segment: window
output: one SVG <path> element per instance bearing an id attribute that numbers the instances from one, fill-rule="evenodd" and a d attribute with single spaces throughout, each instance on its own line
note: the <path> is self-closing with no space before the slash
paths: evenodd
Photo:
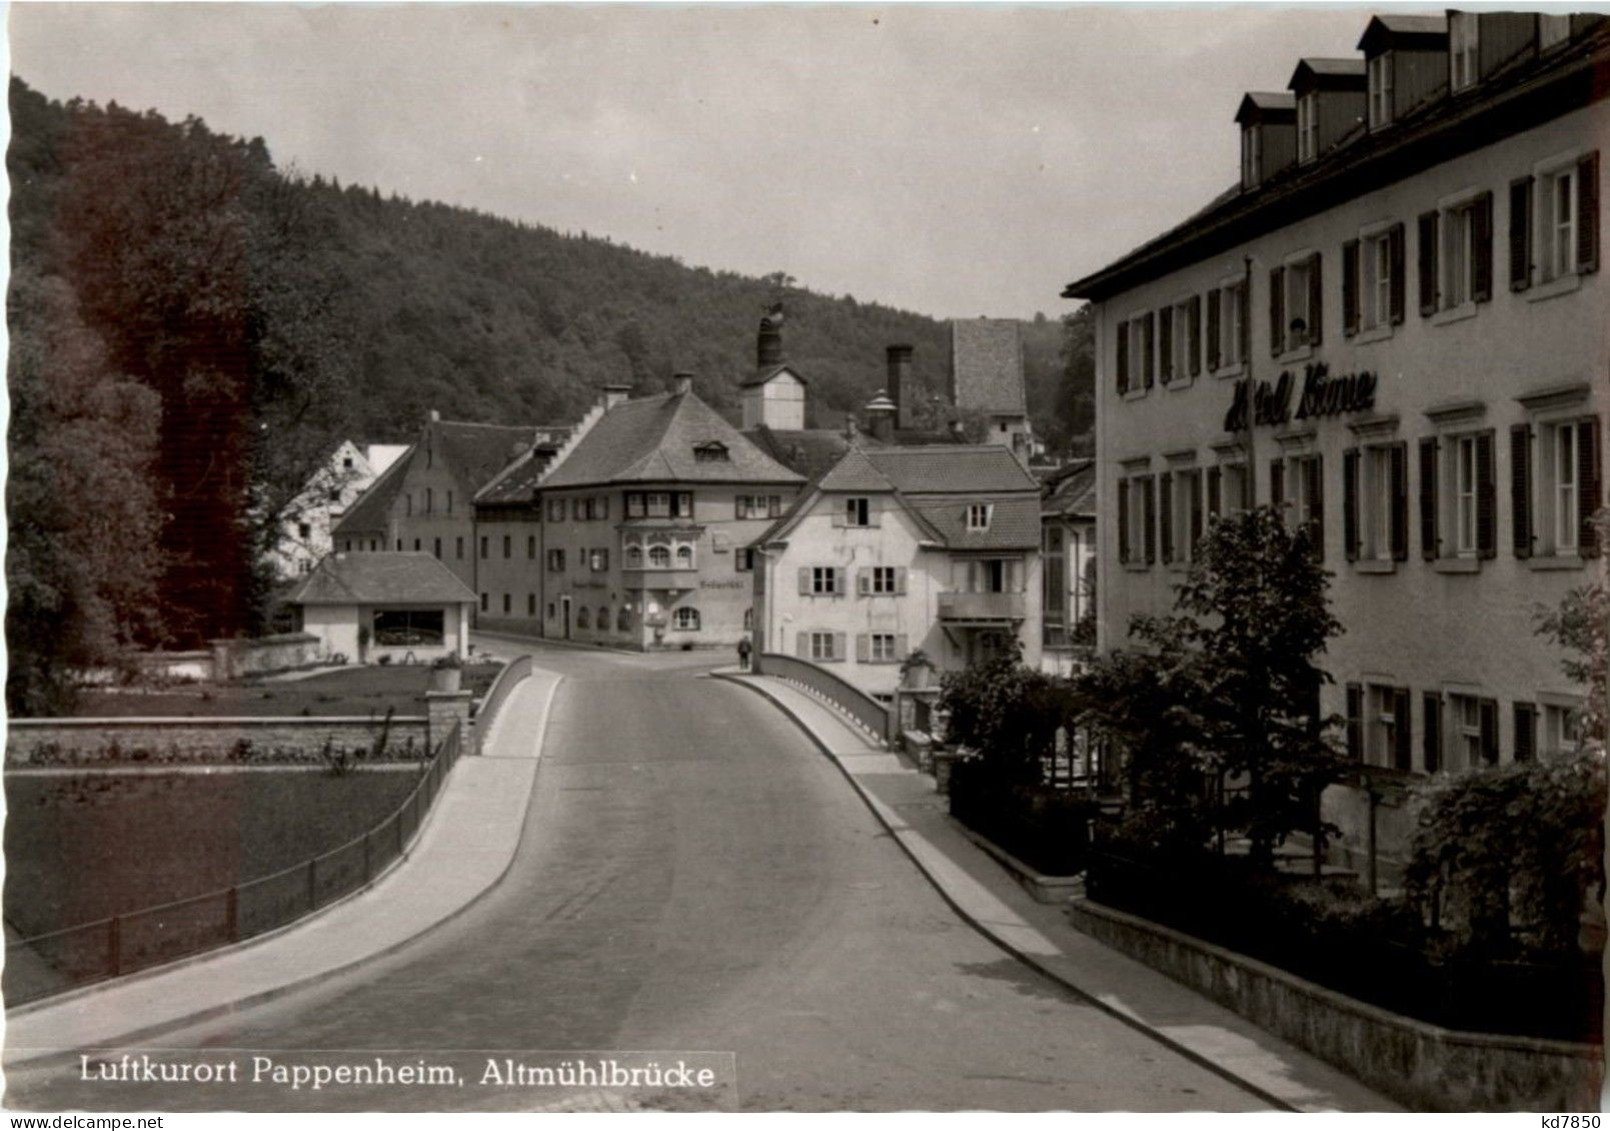
<path id="1" fill-rule="evenodd" d="M 697 631 L 700 627 L 700 614 L 696 608 L 688 607 L 679 607 L 674 611 L 673 620 L 673 629 L 681 631 Z"/>
<path id="2" fill-rule="evenodd" d="M 353 469 L 354 466 L 353 457 L 347 456 L 343 458 L 342 465 L 344 469 L 349 470 Z"/>
<path id="3" fill-rule="evenodd" d="M 1201 490 L 1201 472 L 1193 467 L 1166 473 L 1160 479 L 1162 523 L 1160 531 L 1160 554 L 1163 562 L 1187 562 L 1194 556 L 1195 548 L 1203 532 L 1204 512 Z"/>
<path id="4" fill-rule="evenodd" d="M 536 608 L 537 602 L 535 593 L 528 593 L 527 608 L 527 617 L 535 618 L 537 610 Z"/>
<path id="5" fill-rule="evenodd" d="M 1348 560 L 1392 562 L 1407 558 L 1407 446 L 1401 442 L 1346 450 L 1343 457 L 1344 514 L 1344 544 Z"/>
<path id="6" fill-rule="evenodd" d="M 1016 558 L 988 558 L 957 561 L 955 568 L 959 571 L 958 586 L 959 591 L 977 593 L 998 593 L 1021 592 L 1023 582 L 1022 561 Z"/>
<path id="7" fill-rule="evenodd" d="M 454 494 L 452 490 L 446 491 L 446 514 L 451 515 L 454 509 Z"/>
<path id="8" fill-rule="evenodd" d="M 1262 157 L 1262 143 L 1261 128 L 1255 125 L 1243 126 L 1241 155 L 1242 163 L 1242 186 L 1246 189 L 1255 188 L 1261 181 Z"/>
<path id="9" fill-rule="evenodd" d="M 1454 484 L 1454 525 L 1456 553 L 1462 557 L 1474 557 L 1477 551 L 1477 436 L 1462 436 L 1453 440 Z"/>
<path id="10" fill-rule="evenodd" d="M 752 632 L 754 627 L 754 610 L 752 605 L 744 608 L 743 625 L 743 632 Z"/>
<path id="11" fill-rule="evenodd" d="M 377 646 L 406 647 L 439 645 L 444 642 L 444 615 L 442 610 L 401 610 L 375 609 L 373 616 L 373 639 Z M 487 594 L 481 594 L 481 605 L 483 612 L 487 607 Z"/>
<path id="12" fill-rule="evenodd" d="M 861 662 L 880 663 L 891 663 L 899 661 L 901 657 L 898 651 L 896 636 L 891 633 L 871 633 L 863 635 L 858 642 L 864 641 L 863 650 L 858 658 Z"/>
<path id="13" fill-rule="evenodd" d="M 675 553 L 677 569 L 692 569 L 694 564 L 694 553 L 692 547 L 682 543 L 676 547 Z"/>
<path id="14" fill-rule="evenodd" d="M 1410 689 L 1372 684 L 1368 686 L 1366 700 L 1368 713 L 1365 760 L 1370 765 L 1389 766 L 1406 771 L 1412 770 L 1412 720 L 1410 716 Z"/>
<path id="15" fill-rule="evenodd" d="M 411 493 L 405 493 L 405 514 L 408 516 L 412 516 L 413 511 L 412 502 L 412 497 Z"/>
<path id="16" fill-rule="evenodd" d="M 1127 321 L 1119 322 L 1115 332 L 1116 357 L 1115 370 L 1119 394 L 1140 393 L 1152 386 L 1155 363 L 1155 313 L 1147 312 Z"/>
<path id="17" fill-rule="evenodd" d="M 547 550 L 547 566 L 548 572 L 561 573 L 565 571 L 565 549 L 556 548 Z"/>
<path id="18" fill-rule="evenodd" d="M 547 522 L 554 523 L 562 521 L 565 515 L 565 504 L 563 499 L 550 499 L 547 504 Z"/>
<path id="19" fill-rule="evenodd" d="M 1314 554 L 1322 560 L 1324 551 L 1323 456 L 1316 454 L 1276 459 L 1271 463 L 1270 494 L 1272 504 L 1284 508 L 1288 524 L 1295 530 L 1305 530 Z"/>
<path id="20" fill-rule="evenodd" d="M 839 579 L 841 571 L 835 567 L 805 567 L 801 573 L 808 573 L 808 593 L 816 595 L 833 595 L 842 592 Z"/>
<path id="21" fill-rule="evenodd" d="M 1276 356 L 1307 347 L 1319 345 L 1321 341 L 1322 295 L 1322 261 L 1318 252 L 1287 260 L 1283 266 L 1272 269 L 1270 275 L 1270 318 L 1271 352 Z"/>
<path id="22" fill-rule="evenodd" d="M 527 542 L 527 554 L 528 560 L 535 560 L 536 556 L 537 540 L 536 535 L 528 535 Z"/>
<path id="23" fill-rule="evenodd" d="M 1247 492 L 1248 482 L 1245 466 L 1239 463 L 1227 463 L 1208 468 L 1205 477 L 1206 514 L 1209 520 L 1224 515 L 1232 515 L 1245 510 L 1248 504 Z"/>
<path id="24" fill-rule="evenodd" d="M 631 630 L 631 609 L 627 606 L 623 605 L 619 610 L 617 615 L 616 628 L 618 632 L 625 632 Z"/>
<path id="25" fill-rule="evenodd" d="M 489 610 L 489 594 L 483 591 L 480 595 L 480 609 L 483 613 Z"/>
<path id="26" fill-rule="evenodd" d="M 1392 119 L 1393 72 L 1393 55 L 1390 51 L 1381 53 L 1368 60 L 1368 117 L 1370 129 L 1375 129 L 1390 123 Z"/>
<path id="27" fill-rule="evenodd" d="M 1215 371 L 1238 368 L 1243 364 L 1245 355 L 1246 284 L 1244 279 L 1237 279 L 1208 293 L 1206 339 L 1207 369 Z"/>
<path id="28" fill-rule="evenodd" d="M 625 516 L 629 519 L 645 517 L 646 509 L 644 496 L 638 492 L 627 492 L 624 497 L 625 505 Z"/>
<path id="29" fill-rule="evenodd" d="M 890 595 L 904 592 L 902 570 L 897 567 L 878 566 L 862 569 L 858 576 L 859 591 L 864 595 Z"/>
<path id="30" fill-rule="evenodd" d="M 1443 216 L 1442 231 L 1443 268 L 1441 306 L 1445 309 L 1460 306 L 1473 300 L 1474 291 L 1472 278 L 1475 260 L 1473 212 L 1468 206 L 1448 210 Z"/>
<path id="31" fill-rule="evenodd" d="M 641 545 L 634 543 L 628 543 L 625 548 L 625 569 L 641 569 L 643 565 L 643 551 Z"/>
<path id="32" fill-rule="evenodd" d="M 1492 193 L 1486 192 L 1445 203 L 1439 210 L 1422 214 L 1418 221 L 1420 307 L 1422 315 L 1465 308 L 1470 304 L 1486 302 L 1491 298 L 1492 256 Z"/>
<path id="33" fill-rule="evenodd" d="M 842 651 L 838 643 L 839 634 L 833 632 L 812 631 L 800 633 L 800 651 L 804 657 L 816 662 L 832 662 L 843 658 Z"/>
<path id="34" fill-rule="evenodd" d="M 845 499 L 845 525 L 853 527 L 866 527 L 871 525 L 870 518 L 870 499 L 862 497 L 854 497 Z"/>
<path id="35" fill-rule="evenodd" d="M 433 513 L 434 492 L 432 488 L 428 487 L 425 490 L 425 513 L 429 514 Z"/>
<path id="36" fill-rule="evenodd" d="M 1474 12 L 1449 12 L 1450 85 L 1452 91 L 1457 92 L 1468 88 L 1478 80 L 1478 19 Z"/>
<path id="37" fill-rule="evenodd" d="M 455 539 L 455 555 L 458 560 L 463 560 L 464 554 L 464 538 L 458 535 Z"/>
<path id="38" fill-rule="evenodd" d="M 753 548 L 739 548 L 734 555 L 734 563 L 736 572 L 753 572 L 757 551 Z"/>
<path id="39" fill-rule="evenodd" d="M 1298 139 L 1298 158 L 1300 162 L 1311 161 L 1317 154 L 1318 128 L 1318 100 L 1317 93 L 1312 92 L 1299 97 L 1296 104 Z"/>
<path id="40" fill-rule="evenodd" d="M 415 538 L 413 548 L 415 553 L 420 552 L 422 547 L 421 539 Z"/>
<path id="41" fill-rule="evenodd" d="M 608 631 L 610 626 L 610 620 L 609 611 L 607 606 L 599 606 L 597 610 L 595 623 L 599 631 Z"/>
<path id="42" fill-rule="evenodd" d="M 1162 366 L 1161 381 L 1166 384 L 1172 381 L 1187 381 L 1201 372 L 1201 296 L 1193 296 L 1160 313 L 1163 338 L 1161 354 Z"/>
<path id="43" fill-rule="evenodd" d="M 1455 771 L 1469 769 L 1484 765 L 1496 765 L 1498 761 L 1498 713 L 1496 700 L 1461 694 L 1449 696 L 1452 717 L 1448 745 L 1445 749 L 1447 768 Z"/>
<path id="44" fill-rule="evenodd" d="M 505 534 L 502 540 L 503 557 L 506 561 L 512 557 L 512 535 Z"/>
<path id="45" fill-rule="evenodd" d="M 433 555 L 439 560 L 442 556 L 442 540 L 436 537 L 433 541 Z"/>
<path id="46" fill-rule="evenodd" d="M 1118 484 L 1119 556 L 1120 562 L 1140 567 L 1152 564 L 1156 553 L 1154 526 L 1156 514 L 1155 482 L 1151 475 L 1135 475 L 1120 479 Z"/>
<path id="47" fill-rule="evenodd" d="M 1573 753 L 1579 749 L 1581 740 L 1580 711 L 1576 708 L 1558 705 L 1546 705 L 1543 709 L 1542 751 L 1547 755 L 1560 755 Z"/>
<path id="48" fill-rule="evenodd" d="M 671 517 L 671 494 L 660 492 L 652 492 L 643 495 L 645 512 L 648 517 Z"/>
<path id="49" fill-rule="evenodd" d="M 780 517 L 782 511 L 782 496 L 763 496 L 737 495 L 735 517 L 739 519 L 759 519 Z"/>
<path id="50" fill-rule="evenodd" d="M 1523 290 L 1530 282 L 1532 248 L 1536 248 L 1536 269 L 1541 283 L 1597 270 L 1599 235 L 1598 151 L 1552 159 L 1536 167 L 1533 176 L 1513 182 L 1510 190 L 1511 286 Z M 1534 193 L 1537 201 L 1534 231 L 1528 218 Z"/>
<path id="51" fill-rule="evenodd" d="M 310 538 L 312 533 L 311 523 L 298 523 L 298 537 L 305 540 Z"/>
<path id="52" fill-rule="evenodd" d="M 730 457 L 727 446 L 718 441 L 710 441 L 694 446 L 694 456 L 696 462 L 730 462 Z"/>
<path id="53" fill-rule="evenodd" d="M 502 612 L 507 615 L 511 612 L 512 595 L 506 592 L 502 596 Z"/>
<path id="54" fill-rule="evenodd" d="M 1403 270 L 1404 254 L 1404 226 L 1400 223 L 1387 228 L 1370 231 L 1357 240 L 1343 244 L 1343 327 L 1345 335 L 1384 330 L 1403 320 L 1405 301 Z"/>
<path id="55" fill-rule="evenodd" d="M 1296 349 L 1310 344 L 1313 318 L 1309 303 L 1313 265 L 1312 260 L 1304 260 L 1288 265 L 1285 276 L 1286 296 L 1287 349 Z"/>
<path id="56" fill-rule="evenodd" d="M 967 509 L 966 520 L 966 526 L 969 531 L 979 532 L 988 530 L 990 526 L 993 508 L 993 504 L 970 504 Z"/>
<path id="57" fill-rule="evenodd" d="M 576 615 L 576 627 L 579 629 L 591 629 L 591 614 L 590 609 L 586 606 L 581 606 Z"/>
<path id="58" fill-rule="evenodd" d="M 669 569 L 671 565 L 671 554 L 668 546 L 662 544 L 650 546 L 648 553 L 648 561 L 650 569 Z"/>
<path id="59" fill-rule="evenodd" d="M 589 550 L 588 557 L 589 568 L 591 572 L 606 572 L 609 567 L 609 552 L 607 548 Z"/>
<path id="60" fill-rule="evenodd" d="M 1512 500 L 1515 556 L 1528 558 L 1534 551 L 1548 557 L 1597 557 L 1601 546 L 1591 517 L 1600 505 L 1602 492 L 1601 451 L 1598 417 L 1547 422 L 1535 427 L 1520 424 L 1511 429 Z"/>
<path id="61" fill-rule="evenodd" d="M 489 560 L 490 556 L 489 551 L 489 536 L 483 534 L 480 538 L 479 552 L 481 560 Z"/>

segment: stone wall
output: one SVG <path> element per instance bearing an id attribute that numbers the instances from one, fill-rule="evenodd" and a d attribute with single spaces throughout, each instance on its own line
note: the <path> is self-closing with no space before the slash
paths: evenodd
<path id="1" fill-rule="evenodd" d="M 1532 1038 L 1451 1031 L 1360 1002 L 1270 966 L 1140 918 L 1085 900 L 1073 900 L 1068 909 L 1075 928 L 1167 975 L 1362 1080 L 1413 1109 L 1428 1111 L 1598 1111 L 1603 1071 L 1603 1050 L 1597 1046 Z"/>
<path id="2" fill-rule="evenodd" d="M 321 639 L 312 633 L 299 632 L 249 639 L 232 639 L 209 641 L 213 657 L 212 679 L 217 682 L 245 676 L 300 667 L 316 663 L 324 655 Z"/>
<path id="3" fill-rule="evenodd" d="M 186 718 L 134 718 L 9 720 L 5 756 L 6 767 L 165 764 L 317 763 L 323 760 L 325 748 L 357 758 L 372 758 L 381 735 L 382 720 L 365 717 L 227 718 Z M 392 718 L 382 758 L 386 760 L 420 760 L 428 754 L 426 717 L 400 716 Z"/>

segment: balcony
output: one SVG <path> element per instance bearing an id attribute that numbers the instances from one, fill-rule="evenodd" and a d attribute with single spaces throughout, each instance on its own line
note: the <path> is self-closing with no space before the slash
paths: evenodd
<path id="1" fill-rule="evenodd" d="M 695 589 L 699 587 L 699 571 L 693 568 L 627 568 L 622 570 L 622 585 L 629 591 L 681 591 Z"/>
<path id="2" fill-rule="evenodd" d="M 938 614 L 941 621 L 956 626 L 972 625 L 998 627 L 1021 621 L 1025 616 L 1025 595 L 1021 592 L 949 592 L 939 594 Z"/>

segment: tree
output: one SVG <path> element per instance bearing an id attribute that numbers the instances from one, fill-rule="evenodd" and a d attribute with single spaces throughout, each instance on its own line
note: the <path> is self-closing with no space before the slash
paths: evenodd
<path id="1" fill-rule="evenodd" d="M 940 710 L 948 712 L 947 733 L 950 740 L 980 753 L 992 777 L 1005 784 L 1038 785 L 1044 779 L 1044 759 L 1054 751 L 1057 729 L 1070 726 L 1076 709 L 1066 682 L 1022 665 L 1021 648 L 1014 640 L 1012 648 L 957 672 L 945 672 L 941 679 Z"/>
<path id="2" fill-rule="evenodd" d="M 1570 654 L 1561 661 L 1561 668 L 1568 678 L 1587 689 L 1578 731 L 1582 745 L 1594 744 L 1602 751 L 1610 732 L 1610 639 L 1610 583 L 1601 562 L 1598 575 L 1592 583 L 1573 589 L 1555 610 L 1540 607 L 1535 610 L 1536 632 L 1554 641 Z M 1599 530 L 1599 544 L 1603 546 L 1610 537 L 1610 507 L 1599 511 L 1593 518 Z"/>
<path id="3" fill-rule="evenodd" d="M 7 501 L 9 536 L 6 563 L 8 668 L 6 690 L 7 708 L 16 715 L 57 714 L 71 707 L 75 677 L 82 669 L 117 666 L 135 639 L 149 635 L 162 563 L 158 546 L 163 515 L 152 473 L 161 410 L 157 394 L 113 370 L 98 336 L 82 323 L 69 284 L 19 264 L 11 276 L 7 316 L 10 345 L 8 372 L 11 408 Z"/>
<path id="4" fill-rule="evenodd" d="M 1188 574 L 1177 590 L 1173 616 L 1134 618 L 1130 634 L 1142 645 L 1144 659 L 1107 660 L 1084 685 L 1096 723 L 1118 733 L 1138 725 L 1134 703 L 1111 701 L 1113 690 L 1137 686 L 1137 673 L 1113 672 L 1114 665 L 1141 666 L 1142 686 L 1167 687 L 1172 705 L 1152 724 L 1139 717 L 1148 744 L 1187 744 L 1185 755 L 1201 777 L 1245 783 L 1214 817 L 1215 823 L 1245 831 L 1255 864 L 1271 867 L 1274 849 L 1293 831 L 1314 828 L 1319 791 L 1341 773 L 1341 758 L 1329 733 L 1338 720 L 1320 716 L 1319 691 L 1329 678 L 1314 662 L 1341 627 L 1328 608 L 1329 575 L 1317 561 L 1305 531 L 1289 529 L 1279 509 L 1267 506 L 1218 519 L 1198 544 Z M 1179 759 L 1170 759 L 1170 772 L 1178 772 Z"/>

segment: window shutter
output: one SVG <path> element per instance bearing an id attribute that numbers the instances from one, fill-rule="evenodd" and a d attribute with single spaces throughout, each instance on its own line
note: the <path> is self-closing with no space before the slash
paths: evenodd
<path id="1" fill-rule="evenodd" d="M 1311 255 L 1309 266 L 1309 343 L 1316 346 L 1322 344 L 1323 321 L 1323 292 L 1322 255 L 1318 251 Z"/>
<path id="2" fill-rule="evenodd" d="M 1188 314 L 1189 338 L 1188 342 L 1189 356 L 1189 371 L 1193 378 L 1201 373 L 1201 344 L 1202 328 L 1201 324 L 1202 306 L 1200 295 L 1193 295 L 1189 303 Z"/>
<path id="3" fill-rule="evenodd" d="M 1284 339 L 1285 333 L 1284 298 L 1284 267 L 1272 268 L 1269 274 L 1270 291 L 1269 295 L 1270 339 L 1271 354 L 1278 357 L 1285 350 Z"/>
<path id="4" fill-rule="evenodd" d="M 1496 495 L 1495 472 L 1495 434 L 1492 429 L 1476 437 L 1477 517 L 1477 545 L 1479 558 L 1493 558 L 1496 554 Z"/>
<path id="5" fill-rule="evenodd" d="M 1323 560 L 1325 546 L 1322 460 L 1322 456 L 1316 455 L 1304 461 L 1305 488 L 1310 510 L 1308 525 L 1312 548 L 1316 558 Z"/>
<path id="6" fill-rule="evenodd" d="M 1359 557 L 1359 525 L 1358 488 L 1360 451 L 1356 448 L 1350 448 L 1343 452 L 1343 493 L 1344 552 L 1347 560 L 1354 561 Z"/>
<path id="7" fill-rule="evenodd" d="M 1166 564 L 1173 560 L 1174 531 L 1173 526 L 1173 474 L 1165 472 L 1159 478 L 1159 483 L 1161 524 L 1160 529 L 1160 554 L 1162 562 Z"/>
<path id="8" fill-rule="evenodd" d="M 1220 336 L 1220 292 L 1216 288 L 1207 293 L 1206 310 L 1207 325 L 1206 330 L 1206 366 L 1209 371 L 1217 369 L 1220 364 L 1219 340 Z"/>
<path id="9" fill-rule="evenodd" d="M 1117 325 L 1116 358 L 1116 386 L 1118 394 L 1122 396 L 1128 391 L 1129 336 L 1128 331 L 1129 323 L 1121 320 Z"/>
<path id="10" fill-rule="evenodd" d="M 1157 312 L 1159 345 L 1159 379 L 1162 384 L 1167 384 L 1172 380 L 1174 358 L 1173 353 L 1174 321 L 1172 308 L 1166 307 Z"/>
<path id="11" fill-rule="evenodd" d="M 845 528 L 848 524 L 848 502 L 843 499 L 836 499 L 830 507 L 832 526 L 836 528 Z"/>
<path id="12" fill-rule="evenodd" d="M 1588 273 L 1597 271 L 1599 263 L 1598 245 L 1599 241 L 1598 150 L 1580 159 L 1578 166 L 1577 268 L 1579 272 Z"/>
<path id="13" fill-rule="evenodd" d="M 846 644 L 847 638 L 845 632 L 832 632 L 832 660 L 843 660 L 847 655 Z"/>
<path id="14" fill-rule="evenodd" d="M 1512 425 L 1510 432 L 1511 447 L 1512 548 L 1515 558 L 1530 558 L 1532 551 L 1533 534 L 1532 521 L 1530 460 L 1531 448 L 1531 429 L 1527 424 Z"/>
<path id="15" fill-rule="evenodd" d="M 1346 736 L 1347 754 L 1354 761 L 1363 761 L 1362 723 L 1363 705 L 1363 687 L 1357 683 L 1347 683 L 1346 688 Z"/>
<path id="16" fill-rule="evenodd" d="M 896 586 L 895 591 L 897 595 L 905 595 L 908 591 L 908 567 L 897 567 L 895 570 L 895 578 Z"/>
<path id="17" fill-rule="evenodd" d="M 799 658 L 807 660 L 811 660 L 810 634 L 804 630 L 797 633 L 796 642 L 796 653 Z"/>
<path id="18" fill-rule="evenodd" d="M 1479 700 L 1480 746 L 1482 759 L 1488 765 L 1497 765 L 1499 755 L 1498 722 L 1498 705 L 1495 699 L 1488 698 Z"/>
<path id="19" fill-rule="evenodd" d="M 1391 538 L 1393 559 L 1399 561 L 1406 560 L 1408 555 L 1407 473 L 1407 442 L 1398 442 L 1389 449 L 1389 458 L 1391 497 Z"/>
<path id="20" fill-rule="evenodd" d="M 1244 363 L 1250 356 L 1251 330 L 1250 279 L 1244 278 L 1238 285 L 1240 319 L 1239 325 L 1240 335 L 1240 348 L 1239 355 Z"/>
<path id="21" fill-rule="evenodd" d="M 1578 424 L 1578 543 L 1580 557 L 1597 557 L 1600 551 L 1598 531 L 1593 518 L 1600 505 L 1601 490 L 1598 417 L 1594 416 Z"/>
<path id="22" fill-rule="evenodd" d="M 1342 295 L 1343 321 L 1342 328 L 1344 336 L 1353 336 L 1359 328 L 1359 308 L 1358 297 L 1360 244 L 1358 240 L 1349 240 L 1344 242 L 1342 249 Z"/>
<path id="23" fill-rule="evenodd" d="M 798 572 L 799 576 L 799 592 L 803 595 L 810 595 L 812 592 L 812 571 L 810 567 L 800 567 Z"/>
<path id="24" fill-rule="evenodd" d="M 1217 466 L 1207 468 L 1206 488 L 1207 492 L 1207 512 L 1210 518 L 1217 518 L 1221 512 L 1222 470 Z"/>
<path id="25" fill-rule="evenodd" d="M 1434 210 L 1421 214 L 1418 218 L 1419 305 L 1421 316 L 1429 316 L 1437 311 L 1438 297 L 1437 245 L 1438 215 Z"/>
<path id="26" fill-rule="evenodd" d="M 1143 358 L 1144 362 L 1143 379 L 1143 388 L 1149 389 L 1154 385 L 1156 342 L 1156 319 L 1154 314 L 1148 312 L 1143 323 L 1143 335 L 1144 343 Z"/>
<path id="27" fill-rule="evenodd" d="M 1420 537 L 1423 560 L 1435 560 L 1440 552 L 1438 529 L 1437 462 L 1439 442 L 1434 436 L 1419 440 L 1419 469 Z"/>
<path id="28" fill-rule="evenodd" d="M 1436 773 L 1440 767 L 1442 748 L 1442 700 L 1439 693 L 1428 692 L 1423 695 L 1423 747 L 1422 751 L 1423 769 L 1428 773 Z"/>
<path id="29" fill-rule="evenodd" d="M 881 499 L 877 497 L 868 497 L 867 502 L 867 526 L 877 528 L 881 526 Z"/>
<path id="30" fill-rule="evenodd" d="M 1472 300 L 1479 303 L 1490 301 L 1492 294 L 1493 266 L 1493 195 L 1489 190 L 1477 198 L 1471 210 L 1472 236 L 1473 275 Z"/>
<path id="31" fill-rule="evenodd" d="M 1284 461 L 1278 457 L 1270 461 L 1270 504 L 1278 509 L 1284 506 L 1285 497 L 1284 486 Z"/>
<path id="32" fill-rule="evenodd" d="M 1516 701 L 1513 705 L 1514 737 L 1514 761 L 1519 762 L 1533 761 L 1536 753 L 1536 725 L 1537 711 L 1534 704 Z"/>
<path id="33" fill-rule="evenodd" d="M 1190 543 L 1191 557 L 1195 556 L 1196 547 L 1202 536 L 1204 523 L 1202 494 L 1201 489 L 1201 471 L 1192 471 L 1187 478 L 1186 482 L 1190 495 Z"/>
<path id="34" fill-rule="evenodd" d="M 1394 764 L 1397 769 L 1405 772 L 1413 770 L 1412 737 L 1412 700 L 1410 688 L 1396 688 L 1393 693 L 1394 733 Z"/>
<path id="35" fill-rule="evenodd" d="M 739 495 L 735 495 L 735 518 L 740 520 L 746 518 L 746 508 L 747 496 Z"/>
<path id="36" fill-rule="evenodd" d="M 903 658 L 909 655 L 908 638 L 907 634 L 896 634 L 895 639 L 895 657 Z"/>
<path id="37" fill-rule="evenodd" d="M 1130 534 L 1129 527 L 1129 497 L 1131 485 L 1127 479 L 1120 479 L 1117 485 L 1118 489 L 1117 523 L 1118 535 L 1118 561 L 1125 564 L 1129 559 Z"/>
<path id="38" fill-rule="evenodd" d="M 1143 520 L 1146 528 L 1143 533 L 1146 565 L 1154 564 L 1156 557 L 1156 497 L 1154 477 L 1146 476 L 1140 481 L 1143 492 Z"/>
<path id="39" fill-rule="evenodd" d="M 870 595 L 872 590 L 872 573 L 870 569 L 866 568 L 862 568 L 857 571 L 856 577 L 857 585 L 857 591 L 859 595 Z"/>
<path id="40" fill-rule="evenodd" d="M 833 594 L 842 595 L 848 593 L 848 570 L 844 567 L 834 567 L 833 574 Z"/>
<path id="41" fill-rule="evenodd" d="M 1406 308 L 1406 281 L 1405 226 L 1401 222 L 1394 225 L 1388 232 L 1388 251 L 1390 276 L 1389 285 L 1391 312 L 1391 321 L 1394 325 L 1404 323 Z"/>
<path id="42" fill-rule="evenodd" d="M 856 658 L 859 663 L 867 663 L 870 659 L 871 639 L 869 634 L 859 633 L 856 636 Z"/>
<path id="43" fill-rule="evenodd" d="M 1534 179 L 1529 175 L 1511 182 L 1509 190 L 1509 284 L 1512 291 L 1523 291 L 1531 285 L 1532 196 Z"/>

